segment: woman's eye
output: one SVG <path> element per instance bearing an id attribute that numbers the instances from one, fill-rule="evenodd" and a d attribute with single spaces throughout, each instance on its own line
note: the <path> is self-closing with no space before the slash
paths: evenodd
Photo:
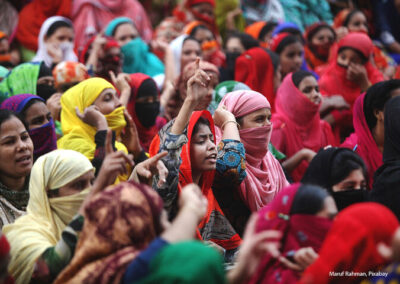
<path id="1" fill-rule="evenodd" d="M 29 136 L 27 133 L 26 135 L 22 135 L 21 138 L 24 142 L 26 140 L 30 137 Z"/>

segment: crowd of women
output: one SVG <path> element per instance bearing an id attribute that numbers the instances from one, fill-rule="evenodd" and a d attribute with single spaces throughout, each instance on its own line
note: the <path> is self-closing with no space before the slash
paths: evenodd
<path id="1" fill-rule="evenodd" d="M 100 0 L 2 1 L 0 8 L 0 283 L 250 283 L 398 283 L 400 279 L 400 86 L 400 1 L 289 1 L 189 0 L 177 1 Z"/>

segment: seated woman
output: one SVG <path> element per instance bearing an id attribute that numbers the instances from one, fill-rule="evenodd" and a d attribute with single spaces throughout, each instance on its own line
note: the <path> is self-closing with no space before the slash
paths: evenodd
<path id="1" fill-rule="evenodd" d="M 400 209 L 398 205 L 400 198 L 399 190 L 400 152 L 400 145 L 399 141 L 400 133 L 399 115 L 400 107 L 400 97 L 394 97 L 385 104 L 384 123 L 384 137 L 383 160 L 383 165 L 375 172 L 374 181 L 371 193 L 371 200 L 382 204 L 390 208 L 400 221 Z"/>
<path id="2" fill-rule="evenodd" d="M 288 74 L 283 81 L 278 90 L 275 102 L 275 112 L 272 116 L 272 121 L 274 125 L 274 130 L 271 137 L 271 143 L 288 158 L 296 156 L 297 162 L 291 167 L 286 167 L 287 171 L 291 176 L 295 182 L 300 181 L 310 161 L 318 150 L 328 145 L 335 145 L 335 140 L 330 125 L 326 122 L 320 119 L 319 110 L 322 102 L 322 98 L 317 81 L 312 73 L 301 70 Z"/>
<path id="3" fill-rule="evenodd" d="M 332 47 L 336 40 L 336 36 L 335 32 L 331 26 L 326 23 L 322 22 L 318 22 L 307 28 L 305 36 L 306 40 L 305 51 L 305 58 L 309 67 L 313 70 L 316 70 L 317 67 L 327 64 L 330 56 L 331 47 Z"/>
<path id="4" fill-rule="evenodd" d="M 29 198 L 28 186 L 29 182 L 29 177 L 33 163 L 33 143 L 29 136 L 27 127 L 24 124 L 12 111 L 0 109 L 0 153 L 1 157 L 0 162 L 0 229 L 4 225 L 13 223 L 19 217 L 25 214 L 26 208 Z"/>
<path id="5" fill-rule="evenodd" d="M 36 55 L 32 60 L 34 62 L 44 61 L 47 67 L 51 68 L 62 61 L 79 61 L 74 51 L 74 31 L 72 22 L 67 18 L 59 16 L 54 16 L 49 18 L 42 24 L 39 35 L 38 42 L 38 49 Z"/>
<path id="6" fill-rule="evenodd" d="M 228 186 L 224 186 L 214 192 L 221 207 L 238 232 L 242 232 L 247 221 L 250 215 L 251 211 L 257 211 L 272 201 L 276 194 L 289 184 L 286 178 L 281 166 L 270 151 L 268 147 L 272 130 L 272 123 L 270 122 L 271 112 L 271 107 L 268 101 L 262 94 L 248 90 L 242 90 L 226 94 L 220 103 L 220 107 L 225 108 L 235 116 L 223 127 L 221 125 L 217 131 L 217 142 L 221 139 L 220 130 L 229 125 L 230 127 L 235 126 L 236 122 L 239 124 L 239 129 L 240 140 L 243 144 L 246 152 L 246 173 L 247 175 L 242 183 L 236 187 Z"/>
<path id="7" fill-rule="evenodd" d="M 124 160 L 128 158 L 119 152 L 107 155 L 98 178 L 93 185 L 94 175 L 94 168 L 88 159 L 80 153 L 70 150 L 56 150 L 39 158 L 33 167 L 29 187 L 30 197 L 26 215 L 21 217 L 14 223 L 3 227 L 3 232 L 11 242 L 11 255 L 10 272 L 16 279 L 16 283 L 51 283 L 72 258 L 79 233 L 83 225 L 83 218 L 76 213 L 82 214 L 85 204 L 99 191 L 109 185 L 122 170 L 123 163 L 120 159 Z"/>
<path id="8" fill-rule="evenodd" d="M 284 260 L 278 259 L 269 254 L 262 257 L 255 273 L 248 283 L 272 283 L 276 282 L 287 283 L 295 283 L 299 278 L 298 272 L 290 268 L 285 264 L 288 262 L 294 262 L 294 266 L 298 266 L 303 270 L 318 257 L 318 252 L 332 224 L 332 220 L 337 213 L 337 209 L 334 201 L 327 191 L 319 187 L 299 184 L 298 183 L 284 189 L 277 195 L 273 201 L 263 208 L 257 213 L 258 217 L 256 225 L 256 231 L 259 232 L 273 229 L 281 232 L 280 247 L 281 257 L 285 258 Z M 304 259 L 308 261 L 301 261 Z"/>
<path id="9" fill-rule="evenodd" d="M 7 99 L 1 104 L 0 108 L 10 110 L 20 115 L 24 122 L 28 127 L 28 133 L 33 142 L 34 149 L 33 156 L 33 161 L 36 161 L 40 156 L 57 149 L 57 139 L 54 122 L 50 112 L 42 98 L 40 97 L 28 94 L 22 94 L 20 95 L 13 96 Z"/>
<path id="10" fill-rule="evenodd" d="M 316 185 L 327 189 L 335 200 L 337 207 L 339 211 L 355 203 L 367 201 L 368 200 L 366 172 L 366 167 L 362 159 L 357 154 L 350 150 L 343 148 L 331 147 L 323 150 L 320 150 L 310 163 L 301 181 L 302 183 Z"/>
<path id="11" fill-rule="evenodd" d="M 54 87 L 54 79 L 52 76 L 51 69 L 47 67 L 43 62 L 39 63 L 24 63 L 19 65 L 10 71 L 6 77 L 0 82 L 0 103 L 9 97 L 19 94 L 28 94 L 37 95 L 41 97 L 46 100 L 51 97 L 57 91 Z"/>
<path id="12" fill-rule="evenodd" d="M 359 283 L 368 277 L 368 271 L 375 272 L 379 271 L 389 261 L 382 257 L 378 251 L 378 244 L 382 243 L 386 245 L 389 245 L 395 232 L 399 225 L 399 222 L 389 209 L 379 204 L 367 202 L 365 203 L 352 205 L 338 214 L 320 249 L 319 256 L 304 272 L 299 283 L 317 284 L 328 283 Z"/>
<path id="13" fill-rule="evenodd" d="M 136 158 L 142 157 L 138 138 L 134 132 L 132 118 L 126 114 L 113 86 L 105 80 L 100 78 L 90 78 L 71 88 L 61 96 L 61 123 L 64 136 L 58 140 L 57 144 L 59 149 L 68 149 L 77 151 L 85 155 L 92 163 L 96 169 L 97 174 L 99 170 L 104 156 L 104 149 L 106 133 L 107 128 L 111 128 L 115 134 L 113 137 L 113 147 L 126 153 L 131 153 Z M 118 181 L 126 180 L 128 176 L 124 175 L 118 177 Z M 123 128 L 126 130 L 124 135 L 121 135 Z M 127 168 L 126 174 L 129 174 L 129 169 Z M 123 143 L 119 142 L 121 137 Z"/>
<path id="14" fill-rule="evenodd" d="M 384 149 L 384 107 L 386 102 L 392 97 L 400 95 L 400 80 L 390 80 L 377 83 L 369 88 L 366 94 L 361 95 L 355 102 L 353 112 L 353 125 L 355 130 L 341 145 L 341 147 L 349 148 L 357 153 L 364 161 L 366 163 L 368 175 L 368 189 L 372 189 L 374 175 L 375 171 L 383 164 L 382 154 Z"/>
<path id="15" fill-rule="evenodd" d="M 351 109 L 339 109 L 335 108 L 330 110 L 326 113 L 321 115 L 323 119 L 330 123 L 333 129 L 337 143 L 340 143 L 352 130 L 352 110 L 355 100 L 373 84 L 383 80 L 382 74 L 374 67 L 370 61 L 373 49 L 373 44 L 369 37 L 362 33 L 350 33 L 339 41 L 338 46 L 338 53 L 332 59 L 319 81 L 320 90 L 323 96 L 328 97 L 335 95 L 340 94 L 349 105 Z"/>
<path id="16" fill-rule="evenodd" d="M 245 176 L 244 148 L 239 136 L 236 124 L 228 123 L 224 126 L 226 121 L 233 120 L 232 114 L 225 110 L 220 109 L 214 114 L 216 123 L 220 126 L 224 125 L 223 139 L 217 149 L 214 132 L 214 121 L 208 111 L 193 111 L 199 109 L 206 109 L 211 99 L 211 95 L 209 87 L 211 83 L 210 77 L 200 67 L 200 62 L 197 60 L 195 73 L 189 80 L 187 84 L 187 95 L 177 118 L 163 127 L 152 143 L 150 150 L 151 156 L 162 150 L 168 151 L 168 157 L 162 158 L 169 171 L 166 183 L 161 187 L 157 186 L 156 190 L 164 200 L 164 205 L 169 214 L 170 218 L 174 218 L 177 210 L 177 199 L 180 193 L 180 187 L 193 182 L 200 186 L 203 195 L 207 197 L 208 203 L 207 213 L 198 226 L 197 237 L 205 241 L 210 241 L 222 247 L 226 250 L 225 256 L 227 261 L 231 261 L 232 256 L 240 244 L 241 239 L 221 210 L 217 201 L 214 196 L 213 191 L 217 191 L 222 186 L 238 187 Z"/>
<path id="17" fill-rule="evenodd" d="M 143 73 L 152 77 L 158 82 L 160 81 L 160 76 L 164 77 L 164 65 L 158 57 L 149 50 L 149 46 L 142 40 L 134 23 L 130 18 L 124 17 L 118 17 L 110 22 L 105 29 L 105 35 L 109 37 L 113 37 L 118 43 L 120 45 L 123 56 L 123 62 L 122 71 L 126 73 Z"/>

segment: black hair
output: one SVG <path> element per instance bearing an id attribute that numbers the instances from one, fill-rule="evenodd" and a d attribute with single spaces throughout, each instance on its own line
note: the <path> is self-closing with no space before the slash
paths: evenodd
<path id="1" fill-rule="evenodd" d="M 362 13 L 365 17 L 365 14 L 360 10 L 357 9 L 350 11 L 345 18 L 343 22 L 343 26 L 346 27 L 348 27 L 350 21 L 354 15 L 358 13 Z"/>
<path id="2" fill-rule="evenodd" d="M 69 82 L 63 83 L 58 85 L 57 89 L 61 91 L 61 93 L 63 93 L 67 91 L 67 90 L 80 83 L 80 81 L 75 81 L 77 82 Z"/>
<path id="3" fill-rule="evenodd" d="M 73 26 L 69 23 L 65 21 L 61 20 L 57 21 L 52 24 L 51 25 L 47 31 L 46 35 L 44 36 L 49 37 L 55 33 L 57 29 L 62 28 L 60 27 L 65 27 L 73 29 Z"/>
<path id="4" fill-rule="evenodd" d="M 327 197 L 331 195 L 324 189 L 318 186 L 312 185 L 301 185 L 298 190 L 294 198 L 290 212 L 290 215 L 299 214 L 303 214 L 314 215 L 321 211 L 324 206 L 324 202 Z"/>
<path id="5" fill-rule="evenodd" d="M 306 39 L 308 43 L 311 43 L 312 39 L 319 31 L 324 29 L 328 29 L 332 32 L 333 36 L 333 39 L 335 42 L 336 38 L 336 33 L 334 29 L 329 25 L 325 23 L 323 23 L 321 24 L 312 30 L 307 34 L 307 38 Z"/>
<path id="6" fill-rule="evenodd" d="M 362 52 L 352 47 L 344 46 L 343 46 L 339 48 L 338 53 L 338 54 L 344 50 L 349 49 L 350 49 L 360 56 L 361 60 L 362 60 L 362 64 L 363 64 L 367 63 L 369 59 L 366 57 L 365 56 Z"/>
<path id="7" fill-rule="evenodd" d="M 189 36 L 195 37 L 195 36 L 197 32 L 197 31 L 202 30 L 207 30 L 211 32 L 214 38 L 214 34 L 212 32 L 207 26 L 203 25 L 198 25 L 194 27 L 190 33 Z"/>
<path id="8" fill-rule="evenodd" d="M 47 76 L 52 76 L 52 69 L 48 67 L 47 66 L 44 61 L 42 63 L 41 61 L 38 77 L 39 78 Z"/>
<path id="9" fill-rule="evenodd" d="M 200 45 L 200 43 L 195 37 L 191 36 L 188 36 L 183 40 L 182 45 L 183 46 L 185 42 L 190 40 L 195 41 Z"/>
<path id="10" fill-rule="evenodd" d="M 0 109 L 0 127 L 5 122 L 13 118 L 14 117 L 18 118 L 23 124 L 26 130 L 30 129 L 28 127 L 28 126 L 23 119 L 19 115 L 14 112 L 7 109 Z"/>
<path id="11" fill-rule="evenodd" d="M 280 59 L 278 54 L 268 49 L 265 49 L 268 54 L 269 54 L 274 70 L 275 72 L 280 64 Z"/>
<path id="12" fill-rule="evenodd" d="M 374 110 L 378 110 L 383 111 L 386 103 L 391 97 L 391 92 L 396 89 L 400 88 L 400 79 L 391 79 L 391 80 L 380 82 L 375 84 L 368 89 L 364 99 L 363 111 L 365 116 L 366 121 L 368 126 L 371 131 L 375 127 L 377 123 L 377 119 L 374 114 Z"/>
<path id="13" fill-rule="evenodd" d="M 265 35 L 274 30 L 278 23 L 276 22 L 271 21 L 271 22 L 266 23 L 260 31 L 258 37 L 259 40 L 264 40 L 262 39 L 266 36 Z"/>
<path id="14" fill-rule="evenodd" d="M 230 33 L 227 37 L 225 41 L 225 47 L 230 38 L 238 38 L 241 43 L 245 49 L 246 50 L 250 49 L 251 48 L 260 46 L 259 41 L 255 39 L 251 36 L 245 33 L 235 31 L 235 32 Z"/>
<path id="15" fill-rule="evenodd" d="M 330 181 L 331 187 L 339 183 L 345 179 L 353 170 L 361 169 L 365 178 L 367 175 L 366 168 L 365 164 L 363 160 L 359 155 L 349 149 L 348 151 L 338 151 L 334 157 L 332 161 L 331 168 L 331 176 Z"/>
<path id="16" fill-rule="evenodd" d="M 117 24 L 112 32 L 112 37 L 114 37 L 117 30 L 121 25 L 126 24 L 130 24 L 137 30 L 138 30 L 136 26 L 133 22 L 127 21 L 123 22 L 122 22 L 118 24 Z"/>
<path id="17" fill-rule="evenodd" d="M 202 117 L 200 117 L 197 121 L 194 127 L 192 132 L 192 136 L 196 134 L 199 130 L 200 125 L 205 125 L 209 127 L 210 129 L 210 123 L 206 118 Z"/>
<path id="18" fill-rule="evenodd" d="M 39 102 L 41 102 L 45 104 L 46 103 L 42 101 L 42 100 L 34 98 L 35 99 L 32 99 L 27 103 L 26 104 L 22 110 L 21 110 L 19 114 L 19 118 L 21 118 L 24 122 L 26 118 L 26 111 L 33 105 Z"/>
<path id="19" fill-rule="evenodd" d="M 279 54 L 285 49 L 285 47 L 291 44 L 299 42 L 300 43 L 303 45 L 304 45 L 304 43 L 298 36 L 294 35 L 289 35 L 283 39 L 282 40 L 278 45 L 275 51 L 278 55 Z"/>
<path id="20" fill-rule="evenodd" d="M 298 70 L 292 74 L 292 81 L 294 85 L 298 88 L 302 80 L 307 77 L 311 76 L 315 78 L 313 74 L 311 72 L 303 70 Z"/>

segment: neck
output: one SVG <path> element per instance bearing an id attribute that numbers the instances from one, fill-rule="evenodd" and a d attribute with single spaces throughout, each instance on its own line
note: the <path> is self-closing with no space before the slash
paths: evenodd
<path id="1" fill-rule="evenodd" d="M 15 177 L 11 177 L 7 175 L 0 175 L 0 179 L 3 184 L 14 191 L 22 191 L 24 187 L 26 178 L 25 176 L 16 178 Z"/>
<path id="2" fill-rule="evenodd" d="M 200 180 L 202 175 L 202 172 L 200 171 L 196 171 L 192 169 L 192 179 L 195 184 L 199 185 Z"/>
<path id="3" fill-rule="evenodd" d="M 379 133 L 378 125 L 374 127 L 371 132 L 374 140 L 380 152 L 383 153 L 384 144 L 384 140 L 381 138 L 380 137 L 377 133 Z"/>

